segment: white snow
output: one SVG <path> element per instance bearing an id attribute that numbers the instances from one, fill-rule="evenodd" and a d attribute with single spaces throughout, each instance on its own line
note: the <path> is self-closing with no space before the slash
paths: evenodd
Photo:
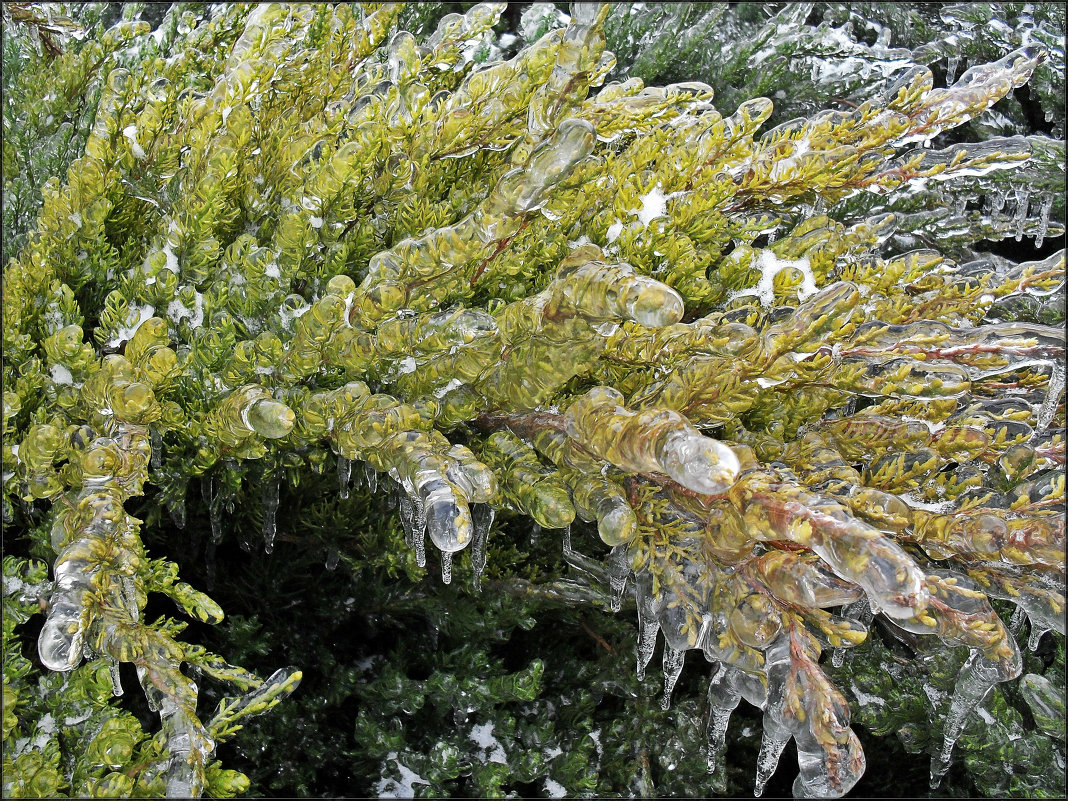
<path id="1" fill-rule="evenodd" d="M 562 798 L 568 795 L 566 788 L 551 778 L 546 777 L 544 784 L 544 788 L 549 797 L 554 798 Z"/>
<path id="2" fill-rule="evenodd" d="M 73 385 L 73 380 L 72 375 L 68 368 L 61 364 L 56 364 L 51 367 L 51 377 L 54 384 L 61 385 Z"/>
<path id="3" fill-rule="evenodd" d="M 624 228 L 623 223 L 618 220 L 608 227 L 606 234 L 606 241 L 610 244 L 618 238 Z"/>
<path id="4" fill-rule="evenodd" d="M 130 312 L 136 312 L 138 316 L 136 322 L 129 326 L 119 329 L 116 333 L 105 345 L 107 347 L 117 347 L 121 342 L 130 340 L 142 323 L 149 319 L 155 315 L 155 311 L 154 307 L 146 304 L 140 307 L 134 306 L 130 306 Z M 128 312 L 127 321 L 131 319 L 133 315 Z"/>
<path id="5" fill-rule="evenodd" d="M 487 761 L 500 764 L 508 764 L 502 744 L 492 735 L 494 724 L 491 722 L 473 726 L 469 736 L 480 748 L 488 752 Z"/>
<path id="6" fill-rule="evenodd" d="M 860 704 L 866 706 L 874 705 L 879 706 L 885 706 L 886 700 L 878 696 L 868 694 L 858 688 L 855 683 L 851 683 L 851 688 L 855 697 Z"/>
<path id="7" fill-rule="evenodd" d="M 392 778 L 384 778 L 380 780 L 376 788 L 377 798 L 414 798 L 414 784 L 422 784 L 429 785 L 428 781 L 401 763 L 396 752 L 391 752 L 387 755 L 386 760 L 393 760 L 399 768 L 401 776 L 399 781 Z"/>
<path id="8" fill-rule="evenodd" d="M 145 160 L 146 154 L 139 144 L 137 138 L 137 126 L 131 124 L 123 130 L 123 136 L 129 140 L 131 147 L 131 151 L 137 160 Z"/>
<path id="9" fill-rule="evenodd" d="M 168 306 L 167 313 L 171 320 L 176 324 L 182 319 L 187 317 L 191 319 L 189 324 L 191 328 L 200 328 L 203 322 L 204 313 L 203 296 L 198 291 L 195 296 L 195 309 L 191 311 L 178 300 L 172 301 Z"/>
<path id="10" fill-rule="evenodd" d="M 642 224 L 647 226 L 653 219 L 666 215 L 666 198 L 661 189 L 659 183 L 645 195 L 640 198 L 643 205 L 641 210 L 638 213 L 638 217 Z"/>
<path id="11" fill-rule="evenodd" d="M 684 195 L 686 191 L 680 191 L 665 195 L 659 183 L 640 198 L 642 205 L 642 209 L 630 209 L 629 213 L 637 215 L 643 226 L 647 226 L 652 220 L 667 215 L 667 201 Z"/>
<path id="12" fill-rule="evenodd" d="M 782 270 L 794 268 L 803 274 L 802 284 L 797 291 L 798 300 L 802 301 L 815 294 L 819 290 L 816 286 L 809 259 L 805 258 L 794 260 L 781 259 L 768 249 L 762 249 L 755 264 L 761 271 L 761 276 L 756 286 L 731 293 L 730 299 L 746 296 L 756 296 L 763 307 L 772 307 L 774 300 L 774 278 Z"/>

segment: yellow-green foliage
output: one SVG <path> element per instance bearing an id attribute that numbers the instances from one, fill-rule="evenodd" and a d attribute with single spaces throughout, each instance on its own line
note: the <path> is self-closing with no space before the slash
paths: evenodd
<path id="1" fill-rule="evenodd" d="M 987 596 L 1016 602 L 1037 627 L 1063 630 L 1064 482 L 1049 478 L 1063 460 L 1064 337 L 1054 328 L 986 319 L 1001 298 L 1063 290 L 1064 252 L 1036 262 L 961 266 L 936 250 L 897 251 L 883 246 L 902 220 L 893 205 L 918 185 L 980 176 L 1026 163 L 1032 147 L 1024 136 L 931 149 L 933 137 L 977 115 L 1027 81 L 1045 53 L 1021 49 L 937 89 L 928 68 L 910 68 L 880 97 L 760 132 L 773 107 L 765 97 L 717 110 L 712 87 L 694 82 L 649 88 L 637 79 L 601 85 L 614 65 L 602 29 L 609 7 L 578 3 L 566 28 L 550 31 L 508 61 L 475 65 L 462 46 L 493 27 L 505 4 L 485 3 L 444 19 L 425 43 L 395 27 L 400 4 L 229 4 L 195 27 L 176 26 L 167 59 L 153 55 L 147 32 L 135 25 L 113 32 L 145 43 L 140 60 L 108 74 L 84 154 L 47 183 L 35 233 L 3 272 L 4 504 L 9 517 L 24 503 L 49 501 L 48 521 L 33 533 L 55 556 L 50 588 L 40 567 L 28 578 L 48 615 L 38 643 L 41 662 L 90 692 L 75 773 L 60 765 L 54 729 L 23 730 L 18 717 L 30 689 L 4 669 L 5 793 L 226 795 L 244 784 L 212 761 L 215 745 L 295 689 L 301 671 L 283 669 L 265 681 L 178 637 L 183 624 L 142 619 L 148 592 L 166 593 L 197 620 L 218 623 L 224 611 L 143 548 L 140 523 L 122 507 L 151 483 L 179 514 L 189 480 L 204 475 L 216 489 L 234 463 L 270 456 L 291 472 L 336 456 L 345 478 L 354 459 L 398 481 L 407 539 L 423 565 L 425 528 L 450 580 L 453 555 L 470 546 L 478 570 L 485 563 L 487 504 L 528 515 L 547 528 L 594 520 L 618 567 L 614 604 L 632 574 L 639 610 L 639 670 L 663 631 L 667 697 L 689 649 L 719 664 L 709 763 L 721 756 L 727 717 L 742 696 L 765 709 L 765 771 L 791 736 L 798 742 L 802 794 L 841 795 L 856 783 L 865 763 L 845 699 L 819 667 L 820 652 L 862 643 L 873 612 L 898 629 L 972 649 L 932 772 L 943 773 L 964 717 L 992 683 L 1018 677 L 1021 656 Z M 108 704 L 107 671 L 129 661 L 164 726 L 152 738 Z M 204 721 L 183 662 L 239 688 Z M 870 215 L 835 215 L 858 192 L 876 198 Z M 23 618 L 33 610 L 10 592 L 5 563 L 5 602 Z M 265 509 L 265 543 L 271 547 L 277 492 Z"/>

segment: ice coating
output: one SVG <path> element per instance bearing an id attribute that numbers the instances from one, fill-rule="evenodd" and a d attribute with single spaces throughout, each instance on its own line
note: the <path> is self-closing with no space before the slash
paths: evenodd
<path id="1" fill-rule="evenodd" d="M 591 246 L 585 246 L 572 253 L 564 263 L 550 287 L 544 313 L 549 318 L 578 313 L 593 321 L 616 319 L 630 319 L 649 327 L 660 327 L 680 322 L 684 313 L 684 301 L 674 289 L 656 280 L 636 274 L 633 267 L 626 263 L 609 264 L 599 260 L 603 253 Z"/>
<path id="2" fill-rule="evenodd" d="M 665 472 L 684 486 L 697 492 L 711 494 L 724 492 L 738 476 L 738 462 L 730 448 L 700 434 L 679 413 L 666 409 L 646 409 L 639 412 L 631 412 L 622 406 L 622 395 L 616 390 L 605 387 L 596 387 L 572 403 L 565 414 L 564 421 L 568 434 L 590 452 L 622 469 L 643 472 Z"/>
<path id="3" fill-rule="evenodd" d="M 461 550 L 469 545 L 472 534 L 472 522 L 469 508 L 446 483 L 435 474 L 416 477 L 416 489 L 426 510 L 426 518 L 427 530 L 433 542 L 441 551 L 451 553 Z"/>
<path id="4" fill-rule="evenodd" d="M 664 472 L 683 485 L 698 492 L 716 494 L 724 492 L 734 481 L 738 473 L 739 466 L 737 458 L 728 446 L 698 433 L 677 429 L 664 436 L 657 450 L 657 460 Z"/>

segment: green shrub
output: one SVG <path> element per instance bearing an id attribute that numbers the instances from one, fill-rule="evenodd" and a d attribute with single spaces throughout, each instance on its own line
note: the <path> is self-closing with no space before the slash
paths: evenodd
<path id="1" fill-rule="evenodd" d="M 66 9 L 85 23 L 81 41 L 32 55 L 20 37 L 70 27 L 51 7 L 11 5 L 13 32 L 5 28 L 5 231 L 18 245 L 3 274 L 4 517 L 17 538 L 4 556 L 4 793 L 13 796 L 232 795 L 246 791 L 454 795 L 734 793 L 755 760 L 758 795 L 792 739 L 800 766 L 795 795 L 841 796 L 860 782 L 867 761 L 851 717 L 875 740 L 896 732 L 905 751 L 930 754 L 933 787 L 963 751 L 949 790 L 1055 796 L 1063 747 L 1064 523 L 1064 251 L 1049 242 L 1063 236 L 1063 140 L 1063 51 L 1041 46 L 1064 26 L 1063 10 L 1012 8 L 994 37 L 987 6 L 944 7 L 938 36 L 922 35 L 923 7 L 772 6 L 658 7 L 536 4 L 503 27 L 504 4 L 463 5 L 463 14 L 372 4 L 172 4 L 153 30 L 140 9 Z M 928 65 L 947 55 L 954 24 L 971 66 L 939 89 Z M 633 598 L 638 617 L 637 675 L 625 675 L 630 628 L 587 607 L 618 611 Z M 665 692 L 657 701 L 643 680 L 661 634 Z M 728 723 L 743 698 L 761 711 L 729 744 Z M 314 732 L 342 715 L 353 734 L 340 748 Z M 698 657 L 714 665 L 705 701 L 691 687 Z M 312 668 L 316 683 L 243 731 L 249 719 L 280 704 Z M 893 52 L 878 19 L 918 37 Z M 793 93 L 781 82 L 804 66 L 813 83 Z M 443 580 L 425 579 L 427 533 Z M 193 624 L 163 614 L 166 595 Z M 1033 241 L 1010 256 L 990 243 Z"/>

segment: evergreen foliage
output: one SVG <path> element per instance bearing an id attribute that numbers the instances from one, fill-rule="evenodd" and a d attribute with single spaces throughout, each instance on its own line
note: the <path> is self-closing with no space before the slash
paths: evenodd
<path id="1" fill-rule="evenodd" d="M 5 796 L 514 795 L 869 794 L 894 782 L 938 793 L 1054 797 L 1064 792 L 1064 6 L 1060 4 L 574 4 L 275 4 L 84 4 L 4 5 L 3 556 L 3 787 Z M 663 694 L 645 670 L 660 647 Z M 777 765 L 789 746 L 800 772 Z"/>

